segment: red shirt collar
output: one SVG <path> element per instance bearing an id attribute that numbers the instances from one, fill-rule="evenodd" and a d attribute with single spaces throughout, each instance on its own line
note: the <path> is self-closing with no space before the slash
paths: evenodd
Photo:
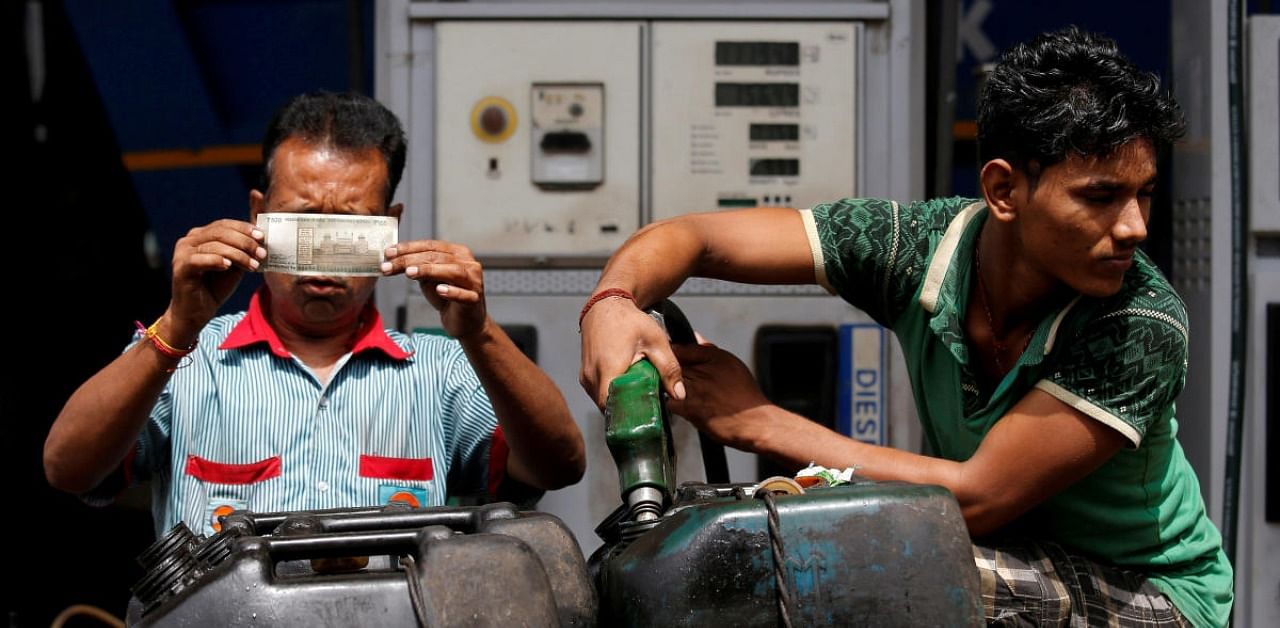
<path id="1" fill-rule="evenodd" d="M 262 304 L 262 296 L 265 292 L 265 288 L 261 288 L 253 294 L 245 317 L 235 326 L 227 337 L 218 347 L 222 350 L 234 350 L 265 342 L 273 354 L 282 358 L 291 358 L 291 354 L 284 346 L 266 318 Z M 367 350 L 378 350 L 395 360 L 405 360 L 413 354 L 404 350 L 387 335 L 380 314 L 370 301 L 361 316 L 361 325 L 350 353 L 354 355 Z"/>

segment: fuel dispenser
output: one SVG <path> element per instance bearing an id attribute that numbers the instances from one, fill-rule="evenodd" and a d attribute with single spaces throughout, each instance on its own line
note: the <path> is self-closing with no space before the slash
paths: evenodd
<path id="1" fill-rule="evenodd" d="M 484 265 L 488 312 L 504 327 L 522 329 L 524 345 L 537 347 L 537 362 L 561 388 L 588 443 L 588 478 L 578 485 L 546 494 L 538 507 L 562 518 L 589 553 L 596 545 L 593 529 L 616 506 L 618 487 L 605 440 L 605 419 L 578 384 L 580 353 L 575 314 L 592 291 L 606 258 L 643 225 L 682 213 L 760 206 L 804 207 L 853 195 L 911 200 L 922 196 L 924 185 L 924 4 L 918 0 L 774 2 L 426 2 L 391 0 L 377 5 L 376 95 L 406 123 L 410 152 L 399 200 L 406 204 L 401 234 L 450 240 L 469 246 Z M 744 358 L 776 400 L 802 392 L 784 362 L 797 355 L 793 344 L 816 356 L 813 377 L 824 382 L 821 420 L 860 439 L 916 450 L 920 441 L 905 370 L 889 336 L 862 313 L 813 286 L 745 286 L 710 280 L 692 280 L 674 295 L 705 337 Z M 412 284 L 396 277 L 379 283 L 377 305 L 404 330 L 438 327 L 438 316 Z M 671 423 L 674 472 L 683 479 L 706 480 L 697 434 L 683 421 Z M 731 450 L 725 459 L 730 482 L 748 482 L 773 473 L 752 455 Z"/>

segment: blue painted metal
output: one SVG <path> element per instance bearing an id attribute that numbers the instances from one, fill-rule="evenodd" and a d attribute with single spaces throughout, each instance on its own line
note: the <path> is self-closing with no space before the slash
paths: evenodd
<path id="1" fill-rule="evenodd" d="M 1038 34 L 1074 25 L 1106 35 L 1116 40 L 1121 49 L 1137 66 L 1160 75 L 1163 84 L 1168 85 L 1172 75 L 1170 64 L 1172 2 L 1117 2 L 1113 0 L 1076 0 L 1072 2 L 1030 2 L 1014 0 L 963 0 L 960 8 L 956 76 L 955 120 L 975 120 L 978 94 L 976 74 L 984 63 L 995 63 L 1000 52 L 1017 43 L 1030 40 Z M 978 198 L 978 169 L 972 148 L 958 148 L 956 164 L 953 169 L 952 191 L 957 195 Z"/>
<path id="2" fill-rule="evenodd" d="M 317 89 L 369 91 L 366 85 L 351 86 L 348 58 L 349 44 L 347 0 L 272 1 L 266 0 L 141 0 L 119 3 L 90 0 L 65 0 L 65 6 L 122 152 L 203 148 L 208 146 L 258 144 L 275 110 L 295 94 Z M 168 263 L 176 240 L 192 228 L 223 218 L 248 219 L 248 191 L 258 184 L 257 165 L 223 165 L 133 172 L 131 176 L 158 242 L 161 256 Z M 371 76 L 372 20 L 373 0 L 362 0 L 361 25 L 365 77 Z M 245 284 L 223 309 L 240 309 L 245 305 L 251 285 Z"/>

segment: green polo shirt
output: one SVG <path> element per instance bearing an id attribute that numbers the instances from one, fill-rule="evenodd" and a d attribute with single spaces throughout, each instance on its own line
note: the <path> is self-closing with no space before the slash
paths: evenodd
<path id="1" fill-rule="evenodd" d="M 1175 436 L 1174 400 L 1184 385 L 1188 342 L 1185 305 L 1146 255 L 1139 252 L 1118 294 L 1104 298 L 1078 297 L 1040 322 L 1018 362 L 986 398 L 970 366 L 963 319 L 970 293 L 973 245 L 987 214 L 985 203 L 952 197 L 904 206 L 876 199 L 847 199 L 802 211 L 818 282 L 893 331 L 902 346 L 920 419 L 933 452 L 947 460 L 968 460 L 992 426 L 1034 387 L 1041 390 L 1121 433 L 1130 443 L 1090 475 L 1045 501 L 1023 519 L 1033 533 L 1109 563 L 1142 572 L 1197 626 L 1223 626 L 1227 622 L 1233 595 L 1232 569 L 1222 552 L 1220 534 L 1207 516 L 1196 478 Z"/>

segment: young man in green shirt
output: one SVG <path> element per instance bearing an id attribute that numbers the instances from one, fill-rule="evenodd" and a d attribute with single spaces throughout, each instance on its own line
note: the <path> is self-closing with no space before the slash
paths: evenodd
<path id="1" fill-rule="evenodd" d="M 1071 28 L 1008 50 L 985 84 L 979 118 L 982 199 L 945 199 L 902 206 L 889 201 L 849 199 L 799 211 L 779 208 L 688 215 L 648 226 L 633 236 L 608 263 L 591 304 L 582 319 L 583 386 L 602 405 L 609 381 L 643 356 L 655 363 L 673 400 L 672 408 L 724 443 L 796 464 L 855 466 L 868 478 L 944 485 L 955 494 L 974 541 L 988 621 L 1003 624 L 1224 626 L 1232 603 L 1232 572 L 1175 433 L 1174 400 L 1185 382 L 1188 331 L 1184 304 L 1137 245 L 1145 239 L 1159 151 L 1181 135 L 1184 125 L 1179 110 L 1154 77 L 1135 68 L 1109 40 Z M 818 283 L 892 329 L 902 345 L 920 417 L 934 457 L 855 442 L 767 402 L 742 362 L 711 345 L 674 347 L 640 309 L 670 295 L 691 275 L 754 283 Z"/>

